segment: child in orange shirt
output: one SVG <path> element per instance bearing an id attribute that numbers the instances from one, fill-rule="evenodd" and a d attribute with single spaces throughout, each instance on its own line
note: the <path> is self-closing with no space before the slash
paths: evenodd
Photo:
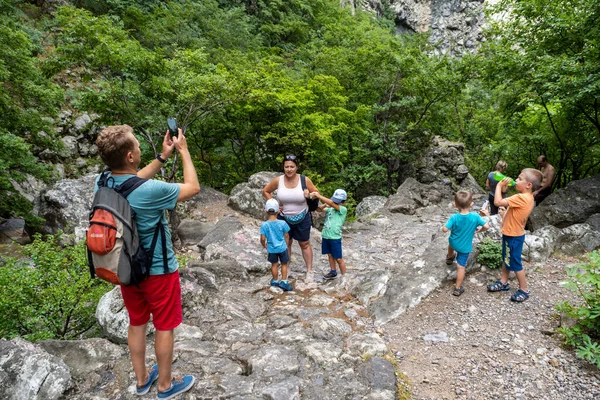
<path id="1" fill-rule="evenodd" d="M 503 206 L 508 208 L 503 218 L 502 232 L 502 268 L 500 280 L 487 286 L 488 291 L 493 292 L 509 290 L 509 275 L 511 271 L 516 274 L 520 288 L 511 296 L 511 301 L 522 302 L 528 299 L 530 293 L 527 289 L 526 275 L 521 263 L 522 250 L 525 237 L 525 224 L 535 205 L 532 192 L 540 186 L 542 178 L 542 172 L 532 168 L 525 168 L 516 180 L 515 188 L 520 193 L 506 198 L 502 198 L 502 191 L 511 183 L 511 178 L 505 178 L 497 184 L 494 199 L 495 206 L 499 207 Z"/>

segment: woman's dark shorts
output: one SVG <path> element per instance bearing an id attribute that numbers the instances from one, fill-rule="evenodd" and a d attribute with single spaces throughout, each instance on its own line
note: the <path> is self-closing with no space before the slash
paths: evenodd
<path id="1" fill-rule="evenodd" d="M 289 234 L 291 238 L 300 242 L 304 242 L 310 240 L 310 233 L 312 222 L 311 213 L 307 212 L 303 220 L 297 224 L 291 224 L 285 220 L 282 216 L 278 214 L 276 218 L 286 221 L 286 222 L 290 228 Z"/>

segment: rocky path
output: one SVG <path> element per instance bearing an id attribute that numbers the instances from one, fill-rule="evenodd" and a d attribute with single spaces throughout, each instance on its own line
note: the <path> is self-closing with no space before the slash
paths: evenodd
<path id="1" fill-rule="evenodd" d="M 567 278 L 564 267 L 577 261 L 572 259 L 562 260 L 551 258 L 545 264 L 526 264 L 532 297 L 523 304 L 510 302 L 510 295 L 518 283 L 511 280 L 512 291 L 488 294 L 484 285 L 496 279 L 496 271 L 472 274 L 467 277 L 466 292 L 458 298 L 451 295 L 451 284 L 443 285 L 421 303 L 396 319 L 382 327 L 390 348 L 398 361 L 397 367 L 411 382 L 413 399 L 600 399 L 600 369 L 576 358 L 573 350 L 562 348 L 559 339 L 553 334 L 561 320 L 553 306 L 560 301 L 574 298 L 573 294 L 561 286 Z"/>

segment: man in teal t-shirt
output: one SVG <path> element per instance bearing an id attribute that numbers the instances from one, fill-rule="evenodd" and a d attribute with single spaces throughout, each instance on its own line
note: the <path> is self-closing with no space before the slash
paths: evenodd
<path id="1" fill-rule="evenodd" d="M 190 375 L 177 379 L 172 378 L 172 370 L 174 338 L 174 330 L 182 321 L 181 293 L 178 266 L 172 246 L 170 233 L 165 215 L 165 210 L 174 208 L 176 203 L 189 199 L 199 192 L 200 186 L 183 132 L 179 129 L 176 135 L 165 134 L 161 153 L 148 165 L 138 171 L 141 161 L 141 152 L 139 142 L 134 135 L 133 129 L 127 125 L 117 125 L 104 128 L 97 137 L 96 143 L 100 157 L 110 171 L 107 186 L 119 185 L 135 175 L 148 180 L 135 189 L 127 198 L 136 215 L 136 223 L 141 242 L 145 249 L 150 249 L 155 229 L 158 223 L 164 224 L 165 232 L 167 263 L 168 268 L 165 272 L 163 249 L 160 235 L 158 236 L 149 277 L 138 285 L 120 286 L 123 300 L 129 315 L 128 342 L 133 367 L 137 381 L 135 391 L 137 395 L 143 395 L 149 392 L 152 385 L 157 381 L 157 399 L 171 398 L 189 390 L 194 385 L 194 377 Z M 168 183 L 152 179 L 161 168 L 174 150 L 178 151 L 183 166 L 183 183 Z M 150 315 L 156 331 L 154 340 L 157 363 L 150 368 L 146 367 L 146 333 Z"/>
<path id="2" fill-rule="evenodd" d="M 347 209 L 344 205 L 347 199 L 347 193 L 342 189 L 337 189 L 334 193 L 331 199 L 326 198 L 317 192 L 313 192 L 312 196 L 320 199 L 327 206 L 326 211 L 326 216 L 322 233 L 322 254 L 327 254 L 330 266 L 330 272 L 323 277 L 328 280 L 337 278 L 337 272 L 336 263 L 339 267 L 343 277 L 346 272 L 346 266 L 342 256 L 342 229 L 347 213 Z"/>

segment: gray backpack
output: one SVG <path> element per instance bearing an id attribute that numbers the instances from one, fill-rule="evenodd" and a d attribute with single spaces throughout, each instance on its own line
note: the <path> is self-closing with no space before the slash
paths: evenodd
<path id="1" fill-rule="evenodd" d="M 165 231 L 163 224 L 159 221 L 155 229 L 154 235 L 150 249 L 146 250 L 140 243 L 135 218 L 135 213 L 127 200 L 128 195 L 147 180 L 136 176 L 130 178 L 119 186 L 114 186 L 114 179 L 109 176 L 109 170 L 104 170 L 98 182 L 98 189 L 94 197 L 91 211 L 89 216 L 90 226 L 86 234 L 86 242 L 88 253 L 88 261 L 91 277 L 95 276 L 117 285 L 139 285 L 149 274 L 152 258 L 159 233 L 161 235 L 163 258 L 165 273 L 168 273 L 168 268 Z"/>

